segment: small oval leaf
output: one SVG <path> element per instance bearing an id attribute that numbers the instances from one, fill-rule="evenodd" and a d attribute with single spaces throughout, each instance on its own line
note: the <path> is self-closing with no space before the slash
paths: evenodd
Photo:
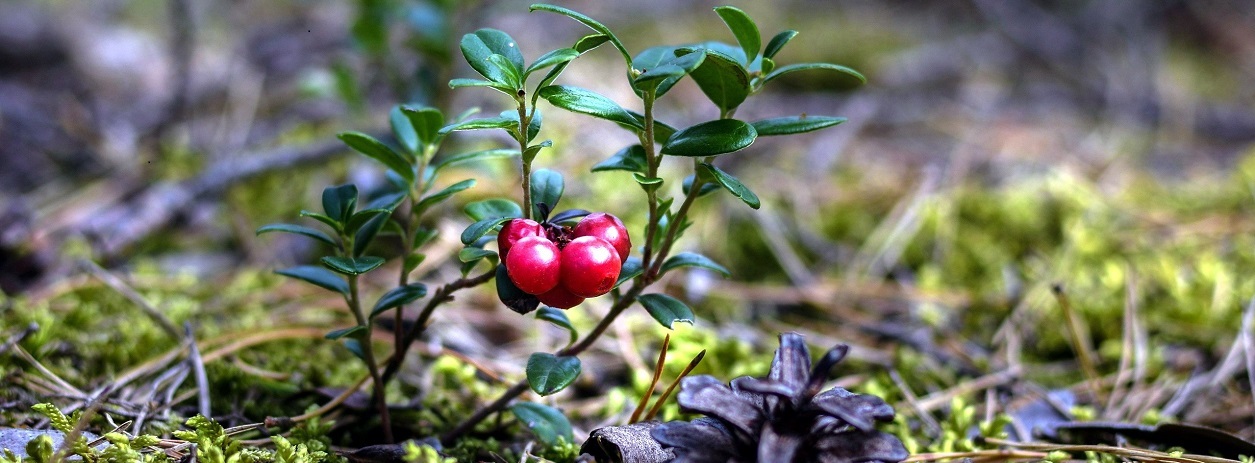
<path id="1" fill-rule="evenodd" d="M 768 43 L 763 52 L 763 57 L 769 59 L 773 58 L 782 48 L 798 34 L 798 31 L 794 30 L 786 30 L 775 35 Z M 764 69 L 764 72 L 771 72 L 768 70 Z"/>
<path id="2" fill-rule="evenodd" d="M 463 153 L 444 158 L 437 163 L 434 167 L 436 171 L 453 166 L 484 160 L 514 157 L 519 155 L 519 151 L 514 149 L 491 149 L 487 150 Z"/>
<path id="3" fill-rule="evenodd" d="M 338 222 L 345 222 L 353 212 L 357 202 L 358 191 L 355 185 L 351 184 L 327 187 L 323 190 L 322 197 L 322 203 L 326 216 Z M 335 227 L 339 229 L 340 225 L 338 223 Z"/>
<path id="4" fill-rule="evenodd" d="M 325 268 L 309 265 L 304 265 L 275 271 L 275 273 L 307 282 L 326 289 L 346 295 L 350 292 L 347 282 L 339 275 Z"/>
<path id="5" fill-rule="evenodd" d="M 573 356 L 557 356 L 547 353 L 533 353 L 528 360 L 526 368 L 526 375 L 529 385 L 533 391 L 542 396 L 550 395 L 560 391 L 570 385 L 581 374 L 581 365 L 579 359 Z"/>
<path id="6" fill-rule="evenodd" d="M 476 179 L 466 179 L 449 186 L 436 193 L 434 193 L 423 198 L 415 205 L 415 210 L 424 210 L 445 200 L 455 194 L 473 187 L 476 183 Z"/>
<path id="7" fill-rule="evenodd" d="M 679 156 L 698 157 L 717 155 L 741 150 L 751 145 L 757 136 L 756 130 L 750 124 L 734 119 L 721 119 L 698 124 L 675 132 L 666 142 L 661 150 L 663 154 Z"/>
<path id="8" fill-rule="evenodd" d="M 503 198 L 493 198 L 470 203 L 465 206 L 464 210 L 468 216 L 477 221 L 486 219 L 503 217 L 512 218 L 523 217 L 522 208 L 516 203 L 511 200 Z"/>
<path id="9" fill-rule="evenodd" d="M 463 36 L 460 44 L 461 50 L 467 62 L 481 75 L 494 82 L 506 82 L 507 77 L 502 73 L 507 69 L 513 72 L 515 76 L 520 75 L 524 67 L 524 59 L 514 39 L 504 32 L 496 29 L 484 28 Z M 490 57 L 495 54 L 502 56 L 502 66 L 490 64 Z"/>
<path id="10" fill-rule="evenodd" d="M 551 51 L 540 57 L 534 62 L 524 71 L 523 76 L 524 80 L 531 74 L 539 70 L 562 63 L 568 62 L 580 56 L 580 52 L 572 48 L 562 48 Z"/>
<path id="11" fill-rule="evenodd" d="M 364 256 L 353 258 L 337 256 L 327 256 L 319 259 L 325 266 L 336 272 L 346 275 L 360 275 L 375 269 L 382 265 L 386 261 L 382 258 L 373 256 Z"/>
<path id="12" fill-rule="evenodd" d="M 751 122 L 759 136 L 765 136 L 788 135 L 813 131 L 837 125 L 846 122 L 847 118 L 824 116 L 791 116 L 767 119 Z"/>
<path id="13" fill-rule="evenodd" d="M 467 263 L 476 262 L 485 258 L 496 257 L 497 253 L 493 251 L 477 247 L 470 247 L 468 246 L 459 251 L 458 257 L 460 262 Z"/>
<path id="14" fill-rule="evenodd" d="M 346 337 L 358 337 L 365 334 L 367 327 L 360 325 L 344 328 L 331 331 L 325 334 L 325 339 L 332 340 L 337 340 Z"/>
<path id="15" fill-rule="evenodd" d="M 730 29 L 745 53 L 746 57 L 745 66 L 753 62 L 761 46 L 761 36 L 758 28 L 751 18 L 743 11 L 733 6 L 721 6 L 713 9 Z"/>
<path id="16" fill-rule="evenodd" d="M 730 271 L 726 268 L 703 255 L 691 252 L 681 252 L 667 259 L 660 268 L 662 274 L 676 268 L 692 266 L 700 267 L 715 271 L 721 274 L 726 278 L 731 276 Z"/>
<path id="17" fill-rule="evenodd" d="M 801 63 L 783 66 L 777 68 L 763 78 L 763 83 L 768 82 L 788 73 L 805 70 L 830 70 L 840 72 L 856 78 L 862 83 L 866 83 L 867 81 L 865 76 L 851 68 L 844 66 L 828 63 Z"/>
<path id="18" fill-rule="evenodd" d="M 727 173 L 708 163 L 701 163 L 700 167 L 718 183 L 738 198 L 754 209 L 758 209 L 761 204 L 759 198 L 747 187 L 743 184 L 735 177 Z"/>
<path id="19" fill-rule="evenodd" d="M 625 148 L 615 153 L 612 157 L 593 166 L 591 172 L 611 171 L 618 170 L 643 173 L 648 169 L 645 151 L 641 145 L 637 144 Z"/>
<path id="20" fill-rule="evenodd" d="M 560 108 L 587 115 L 642 129 L 639 121 L 611 99 L 586 89 L 570 86 L 552 85 L 539 89 L 539 95 L 553 105 Z"/>
<path id="21" fill-rule="evenodd" d="M 511 219 L 511 217 L 492 217 L 477 221 L 466 228 L 462 233 L 460 237 L 461 241 L 464 245 L 470 245 L 493 230 L 497 226 L 506 221 Z"/>
<path id="22" fill-rule="evenodd" d="M 407 160 L 413 160 L 413 154 L 419 152 L 420 147 L 420 143 L 418 135 L 415 131 L 413 126 L 403 112 L 400 105 L 394 107 L 390 110 L 389 117 L 390 127 L 394 136 L 405 148 L 405 153 Z"/>
<path id="23" fill-rule="evenodd" d="M 438 133 L 442 136 L 453 131 L 481 130 L 488 129 L 509 129 L 518 125 L 517 120 L 503 117 L 494 117 L 490 118 L 482 118 L 465 120 L 448 125 L 440 129 Z"/>
<path id="24" fill-rule="evenodd" d="M 566 443 L 574 443 L 573 431 L 569 421 L 559 410 L 542 404 L 531 402 L 518 402 L 511 406 L 511 410 L 519 421 L 535 434 L 540 441 L 549 447 L 557 444 L 564 439 Z"/>
<path id="25" fill-rule="evenodd" d="M 402 105 L 400 110 L 410 122 L 415 132 L 420 143 L 425 145 L 436 144 L 440 141 L 439 131 L 444 125 L 444 116 L 442 112 L 435 108 L 406 105 Z"/>
<path id="26" fill-rule="evenodd" d="M 578 333 L 563 310 L 556 309 L 551 307 L 546 306 L 540 308 L 536 315 L 536 318 L 547 321 L 568 331 L 569 335 L 569 340 L 568 345 L 572 345 L 578 338 Z"/>
<path id="27" fill-rule="evenodd" d="M 616 288 L 628 281 L 642 274 L 644 270 L 642 260 L 638 257 L 633 256 L 628 258 L 622 265 L 618 279 L 615 285 Z"/>
<path id="28" fill-rule="evenodd" d="M 370 317 L 374 317 L 387 310 L 407 304 L 425 296 L 427 293 L 427 287 L 421 283 L 413 283 L 393 288 L 380 297 L 370 313 Z"/>
<path id="29" fill-rule="evenodd" d="M 354 150 L 376 160 L 403 178 L 410 183 L 414 182 L 415 174 L 413 166 L 402 156 L 383 143 L 364 133 L 351 131 L 338 134 L 338 138 Z"/>
<path id="30" fill-rule="evenodd" d="M 309 237 L 333 246 L 339 245 L 332 237 L 316 229 L 299 225 L 280 223 L 262 226 L 255 231 L 257 235 L 270 232 L 278 232 L 291 233 Z"/>
<path id="31" fill-rule="evenodd" d="M 638 300 L 646 309 L 655 320 L 668 329 L 672 329 L 675 322 L 694 323 L 694 316 L 691 309 L 684 303 L 670 296 L 663 294 L 647 294 L 639 297 Z"/>
<path id="32" fill-rule="evenodd" d="M 554 211 L 564 192 L 564 181 L 561 173 L 548 169 L 539 169 L 532 172 L 530 180 L 531 199 L 533 203 L 533 214 L 538 217 L 543 217 L 547 211 Z M 542 209 L 541 204 L 548 206 Z"/>
<path id="33" fill-rule="evenodd" d="M 735 58 L 712 49 L 707 49 L 706 57 L 700 65 L 689 74 L 710 101 L 720 108 L 721 113 L 725 113 L 739 106 L 748 96 L 750 92 L 750 79 L 747 69 Z"/>

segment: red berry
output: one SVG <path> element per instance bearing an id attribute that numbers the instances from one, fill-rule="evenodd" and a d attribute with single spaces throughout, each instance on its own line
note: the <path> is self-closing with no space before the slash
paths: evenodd
<path id="1" fill-rule="evenodd" d="M 600 238 L 590 236 L 576 237 L 563 248 L 561 256 L 561 278 L 562 286 L 573 294 L 580 297 L 595 297 L 609 292 L 613 287 L 620 273 L 621 263 L 618 253 L 611 244 Z"/>
<path id="2" fill-rule="evenodd" d="M 530 236 L 535 236 L 546 237 L 545 232 L 540 224 L 530 219 L 513 219 L 504 223 L 500 232 L 497 238 L 499 254 L 504 258 L 515 243 L 521 239 Z"/>
<path id="3" fill-rule="evenodd" d="M 535 295 L 545 293 L 558 285 L 560 274 L 560 252 L 557 246 L 546 238 L 537 236 L 528 236 L 516 241 L 511 248 L 512 252 L 507 255 L 505 262 L 507 272 L 510 278 L 519 289 L 529 294 Z"/>
<path id="4" fill-rule="evenodd" d="M 572 294 L 560 284 L 549 291 L 542 294 L 536 295 L 540 302 L 548 306 L 561 309 L 568 309 L 577 305 L 583 302 L 585 298 Z"/>
<path id="5" fill-rule="evenodd" d="M 590 214 L 581 220 L 573 230 L 574 237 L 589 236 L 600 238 L 613 246 L 617 252 L 622 263 L 628 258 L 631 246 L 629 235 L 622 222 L 616 217 L 606 213 L 599 212 Z"/>

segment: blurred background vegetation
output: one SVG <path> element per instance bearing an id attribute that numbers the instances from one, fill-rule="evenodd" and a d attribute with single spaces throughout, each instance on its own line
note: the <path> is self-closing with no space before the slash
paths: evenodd
<path id="1" fill-rule="evenodd" d="M 698 326 L 680 329 L 678 349 L 712 348 L 700 372 L 729 377 L 763 371 L 777 331 L 800 330 L 815 344 L 851 343 L 864 380 L 893 400 L 948 396 L 969 379 L 1012 370 L 983 409 L 1008 410 L 1024 391 L 1073 386 L 1083 380 L 1053 286 L 1072 301 L 1109 383 L 1097 396 L 1080 399 L 1111 420 L 1192 420 L 1253 436 L 1251 398 L 1239 347 L 1243 309 L 1255 288 L 1255 12 L 1241 1 L 842 1 L 731 2 L 751 14 L 766 36 L 788 28 L 801 32 L 778 62 L 825 61 L 851 66 L 868 76 L 868 85 L 831 73 L 793 73 L 737 114 L 746 120 L 806 113 L 849 117 L 837 128 L 782 140 L 766 138 L 721 162 L 764 198 L 760 212 L 720 194 L 703 200 L 684 248 L 707 253 L 734 271 L 729 281 L 699 271 L 669 278 L 667 288 L 697 304 Z M 495 93 L 447 89 L 448 78 L 471 75 L 456 46 L 462 34 L 487 26 L 510 32 L 528 57 L 569 44 L 587 32 L 580 24 L 552 15 L 528 14 L 526 1 L 357 0 L 353 1 L 21 0 L 0 3 L 0 337 L 38 321 L 42 332 L 21 341 L 29 352 L 84 388 L 178 344 L 99 276 L 118 274 L 177 324 L 193 320 L 200 337 L 293 326 L 334 326 L 347 318 L 319 295 L 269 274 L 270 269 L 309 261 L 314 244 L 299 238 L 253 235 L 258 225 L 294 219 L 328 185 L 351 181 L 367 191 L 385 182 L 380 168 L 352 155 L 333 136 L 344 129 L 386 134 L 388 109 L 397 103 L 428 103 L 454 114 L 474 105 L 491 114 L 506 107 Z M 537 162 L 566 173 L 568 205 L 618 214 L 635 234 L 644 224 L 643 196 L 619 173 L 584 175 L 588 168 L 634 140 L 612 125 L 549 109 L 543 135 L 557 144 Z M 439 314 L 430 356 L 449 350 L 515 378 L 528 351 L 561 344 L 563 333 L 518 320 L 486 291 L 462 296 Z M 224 395 L 289 398 L 275 409 L 215 408 L 231 421 L 255 421 L 265 414 L 296 413 L 319 397 L 291 398 L 298 391 L 351 383 L 359 368 L 332 344 L 310 341 L 214 367 L 215 378 L 246 377 L 250 366 L 298 373 L 252 387 L 216 379 Z M 734 39 L 711 10 L 719 1 L 558 2 L 606 22 L 634 53 L 652 45 Z M 563 403 L 592 422 L 613 421 L 622 407 L 603 400 L 616 381 L 642 390 L 661 334 L 643 312 L 605 343 L 597 365 Z M 606 48 L 574 62 L 560 82 L 590 88 L 623 103 L 631 102 L 618 55 Z M 678 126 L 716 118 L 716 109 L 686 80 L 662 102 L 661 117 Z M 465 172 L 482 180 L 462 201 L 516 194 L 516 167 L 495 161 Z M 448 245 L 421 268 L 435 281 L 457 272 L 455 233 L 469 222 L 452 203 L 441 225 Z M 27 389 L 3 392 L 6 405 L 24 407 L 38 400 L 18 361 L 6 360 L 4 375 Z M 506 136 L 456 135 L 457 151 L 510 144 Z M 577 325 L 590 326 L 605 305 L 595 302 L 570 314 Z M 946 409 L 950 401 L 936 400 L 901 412 L 912 417 Z M 415 373 L 408 385 L 430 388 L 432 377 Z"/>

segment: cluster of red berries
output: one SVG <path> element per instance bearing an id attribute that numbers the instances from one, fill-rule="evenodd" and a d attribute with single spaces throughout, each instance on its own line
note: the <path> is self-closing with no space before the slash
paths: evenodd
<path id="1" fill-rule="evenodd" d="M 603 295 L 613 288 L 618 278 L 622 264 L 627 259 L 630 249 L 630 239 L 622 222 L 615 216 L 604 213 L 593 213 L 586 216 L 574 228 L 548 223 L 541 223 L 528 219 L 513 219 L 504 224 L 498 236 L 499 253 L 502 257 L 508 276 L 517 288 L 538 298 L 540 302 L 552 307 L 566 309 L 580 304 L 584 299 Z"/>

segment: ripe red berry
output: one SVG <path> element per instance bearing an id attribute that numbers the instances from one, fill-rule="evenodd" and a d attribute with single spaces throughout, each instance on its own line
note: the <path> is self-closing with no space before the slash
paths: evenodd
<path id="1" fill-rule="evenodd" d="M 510 278 L 519 289 L 529 294 L 536 295 L 544 293 L 558 285 L 560 276 L 560 251 L 557 246 L 546 238 L 539 236 L 529 236 L 520 239 L 514 243 L 505 260 L 506 269 Z"/>
<path id="2" fill-rule="evenodd" d="M 616 250 L 611 244 L 600 238 L 589 236 L 582 236 L 572 240 L 561 250 L 561 285 L 573 294 L 580 297 L 595 297 L 607 293 L 614 285 L 619 275 L 622 263 Z"/>
<path id="3" fill-rule="evenodd" d="M 508 252 L 517 241 L 528 236 L 537 236 L 546 237 L 544 230 L 540 224 L 530 219 L 513 219 L 504 223 L 501 230 L 497 238 L 499 254 L 504 258 L 506 257 Z"/>
<path id="4" fill-rule="evenodd" d="M 599 212 L 590 214 L 581 220 L 573 230 L 574 237 L 589 236 L 600 238 L 613 246 L 617 252 L 622 263 L 628 258 L 631 246 L 629 235 L 622 222 L 616 217 L 606 213 Z"/>
<path id="5" fill-rule="evenodd" d="M 583 302 L 585 298 L 572 294 L 560 284 L 547 292 L 537 295 L 540 302 L 548 306 L 561 309 L 568 309 L 577 305 Z"/>

